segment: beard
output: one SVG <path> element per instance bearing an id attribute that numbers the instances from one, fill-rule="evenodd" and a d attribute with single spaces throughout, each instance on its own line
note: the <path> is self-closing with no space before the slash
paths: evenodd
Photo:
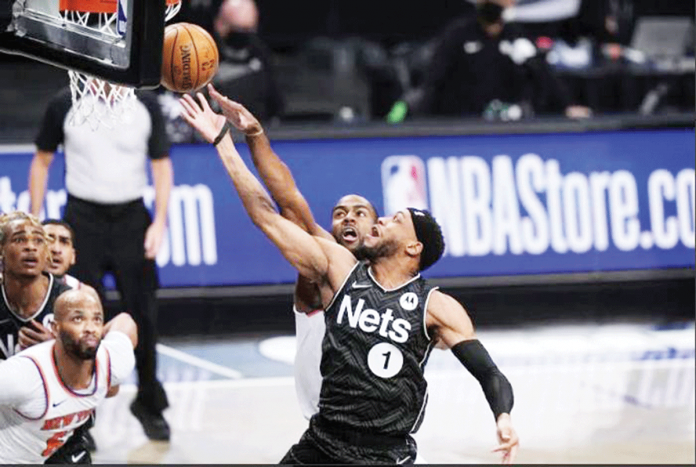
<path id="1" fill-rule="evenodd" d="M 383 241 L 374 246 L 369 247 L 363 244 L 353 253 L 359 260 L 366 260 L 372 263 L 376 261 L 380 258 L 391 256 L 398 251 L 399 246 L 397 242 L 393 240 L 383 240 Z"/>
<path id="2" fill-rule="evenodd" d="M 82 360 L 94 360 L 95 358 L 101 341 L 99 340 L 96 346 L 91 346 L 82 342 L 81 340 L 74 340 L 68 333 L 62 332 L 59 335 L 60 340 L 68 354 Z"/>

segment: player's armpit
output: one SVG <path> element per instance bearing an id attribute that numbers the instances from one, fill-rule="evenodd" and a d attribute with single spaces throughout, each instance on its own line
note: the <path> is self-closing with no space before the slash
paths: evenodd
<path id="1" fill-rule="evenodd" d="M 114 397 L 118 394 L 120 389 L 120 385 L 116 385 L 114 386 L 110 386 L 105 397 L 108 398 Z"/>
<path id="2" fill-rule="evenodd" d="M 426 325 L 428 330 L 434 337 L 438 339 L 438 348 L 450 348 L 461 341 L 475 338 L 475 333 L 473 324 L 467 312 L 461 304 L 452 297 L 437 290 L 433 290 L 428 301 L 426 320 Z"/>

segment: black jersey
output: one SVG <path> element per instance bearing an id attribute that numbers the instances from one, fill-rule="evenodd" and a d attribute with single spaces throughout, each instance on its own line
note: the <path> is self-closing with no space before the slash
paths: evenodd
<path id="1" fill-rule="evenodd" d="M 344 431 L 367 433 L 379 437 L 401 438 L 406 442 L 409 434 L 417 430 L 422 420 L 427 400 L 427 384 L 423 373 L 425 364 L 435 342 L 428 335 L 425 325 L 425 315 L 429 296 L 433 289 L 419 275 L 396 289 L 386 290 L 374 280 L 366 263 L 358 263 L 325 311 L 326 330 L 322 346 L 321 374 L 323 378 L 319 404 L 319 424 L 313 423 L 315 431 L 322 432 L 321 425 Z"/>
<path id="2" fill-rule="evenodd" d="M 56 280 L 52 274 L 48 273 L 44 273 L 49 279 L 49 284 L 48 291 L 41 306 L 38 311 L 28 318 L 24 318 L 14 313 L 9 306 L 5 290 L 4 284 L 0 284 L 0 289 L 2 296 L 0 300 L 0 361 L 8 358 L 19 352 L 18 336 L 20 328 L 27 325 L 30 321 L 35 320 L 39 322 L 46 327 L 50 328 L 50 324 L 53 320 L 53 309 L 55 301 L 60 294 L 70 289 L 70 287 Z"/>

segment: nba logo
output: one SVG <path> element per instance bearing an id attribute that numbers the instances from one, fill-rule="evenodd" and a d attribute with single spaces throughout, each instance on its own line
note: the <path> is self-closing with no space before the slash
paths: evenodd
<path id="1" fill-rule="evenodd" d="M 390 215 L 407 207 L 412 207 L 420 209 L 428 209 L 426 186 L 426 175 L 424 163 L 418 156 L 388 156 L 382 163 L 381 167 L 385 215 Z"/>
<path id="2" fill-rule="evenodd" d="M 127 27 L 127 0 L 118 0 L 117 18 L 116 29 L 118 33 L 122 36 L 126 35 Z"/>

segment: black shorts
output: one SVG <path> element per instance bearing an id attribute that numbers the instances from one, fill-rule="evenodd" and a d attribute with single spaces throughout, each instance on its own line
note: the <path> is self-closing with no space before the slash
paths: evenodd
<path id="1" fill-rule="evenodd" d="M 303 435 L 299 442 L 292 447 L 280 462 L 282 464 L 355 464 L 359 463 L 382 464 L 413 464 L 417 451 L 415 440 L 409 435 L 392 436 L 370 433 L 360 430 L 350 429 L 321 421 L 319 416 L 314 416 L 310 421 L 310 427 Z"/>
<path id="2" fill-rule="evenodd" d="M 60 447 L 57 451 L 46 460 L 43 464 L 92 464 L 91 454 L 88 449 L 88 444 L 85 438 L 87 432 L 93 425 L 92 416 L 88 421 L 76 429 L 64 445 Z"/>

